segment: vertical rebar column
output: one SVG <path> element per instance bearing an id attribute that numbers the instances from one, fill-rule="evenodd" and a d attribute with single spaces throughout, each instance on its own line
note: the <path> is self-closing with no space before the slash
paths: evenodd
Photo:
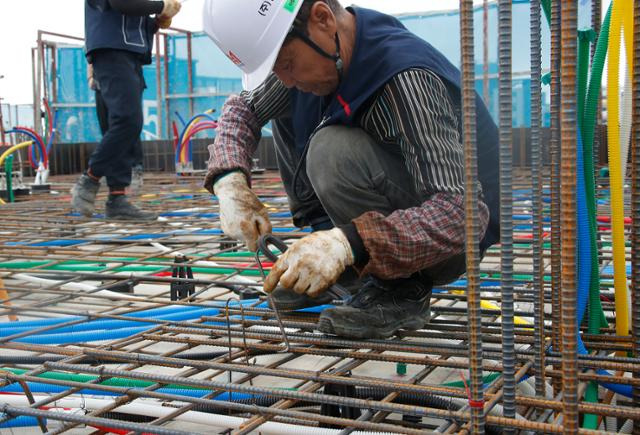
<path id="1" fill-rule="evenodd" d="M 560 138 L 560 30 L 560 2 L 552 2 L 551 9 L 551 103 L 550 111 L 551 123 L 551 140 L 550 144 L 551 164 L 551 175 L 550 179 L 551 193 L 551 276 L 552 312 L 552 347 L 557 351 L 562 350 L 562 339 L 560 326 L 561 312 L 561 258 L 559 254 L 561 248 L 560 215 L 560 163 L 561 159 Z M 554 396 L 561 392 L 561 383 L 558 378 L 554 378 Z"/>
<path id="2" fill-rule="evenodd" d="M 483 434 L 485 426 L 484 405 L 482 373 L 482 355 L 480 297 L 479 274 L 479 228 L 478 207 L 479 185 L 477 174 L 476 118 L 475 79 L 473 13 L 473 0 L 460 0 L 460 11 L 461 52 L 463 133 L 464 148 L 465 204 L 466 264 L 468 285 L 467 292 L 470 376 L 471 383 L 470 390 L 469 405 L 471 409 L 471 433 L 476 434 Z"/>
<path id="3" fill-rule="evenodd" d="M 164 73 L 164 97 L 165 108 L 167 123 L 166 128 L 167 134 L 167 138 L 172 138 L 171 123 L 170 121 L 171 117 L 170 97 L 169 80 L 169 69 L 168 62 L 169 64 L 168 35 L 163 33 L 164 59 L 163 63 Z"/>
<path id="4" fill-rule="evenodd" d="M 602 100 L 600 97 L 601 92 L 600 90 L 598 101 L 595 123 L 593 141 L 593 152 L 594 172 L 597 174 L 600 156 L 600 129 L 602 113 Z M 592 0 L 592 8 L 591 12 L 592 28 L 599 37 L 600 33 L 602 17 L 602 4 L 601 0 Z M 594 42 L 591 47 L 591 59 L 593 59 L 595 55 L 596 44 Z"/>
<path id="5" fill-rule="evenodd" d="M 501 265 L 502 329 L 503 383 L 503 398 L 504 416 L 508 418 L 515 418 L 515 367 L 514 322 L 513 269 L 513 213 L 512 126 L 512 81 L 511 50 L 512 13 L 511 0 L 499 0 L 498 7 L 499 106 L 500 176 L 500 203 Z M 514 433 L 513 429 L 505 428 L 505 433 Z"/>
<path id="6" fill-rule="evenodd" d="M 483 0 L 483 97 L 485 105 L 490 106 L 489 79 L 489 38 L 488 31 L 489 9 L 488 0 Z"/>
<path id="7" fill-rule="evenodd" d="M 562 349 L 563 415 L 564 434 L 573 434 L 578 432 L 578 369 L 577 365 L 576 274 L 576 163 L 577 124 L 576 105 L 577 13 L 577 2 L 564 0 L 561 4 L 561 98 L 561 153 L 562 157 L 561 168 L 561 213 L 562 301 L 562 317 L 561 321 L 562 337 Z"/>
<path id="8" fill-rule="evenodd" d="M 632 201 L 631 205 L 632 215 L 632 283 L 631 287 L 632 295 L 632 320 L 633 357 L 640 358 L 640 2 L 634 1 L 634 33 L 633 70 L 633 119 L 632 162 Z M 633 398 L 635 407 L 640 409 L 640 386 L 633 388 Z M 633 431 L 635 435 L 640 435 L 640 421 L 635 420 Z M 636 371 L 633 375 L 635 379 L 640 379 L 640 372 Z"/>
<path id="9" fill-rule="evenodd" d="M 160 64 L 162 56 L 161 57 L 160 40 L 160 34 L 158 31 L 155 35 L 155 55 L 156 89 L 156 107 L 157 115 L 156 130 L 156 134 L 160 140 L 163 134 L 163 126 L 162 97 L 161 72 L 161 66 Z M 166 138 L 171 140 L 171 134 Z M 167 123 L 170 124 L 169 119 L 167 119 Z"/>
<path id="10" fill-rule="evenodd" d="M 36 76 L 36 87 L 33 100 L 34 120 L 34 129 L 38 134 L 42 134 L 42 121 L 41 123 L 42 114 L 40 109 L 42 88 L 43 84 L 43 75 L 47 73 L 43 69 L 44 61 L 42 60 L 44 57 L 43 43 L 41 37 L 41 31 L 38 31 L 37 48 L 36 47 L 37 52 L 36 67 L 37 71 Z"/>
<path id="11" fill-rule="evenodd" d="M 187 46 L 188 78 L 189 105 L 189 116 L 193 118 L 194 112 L 193 84 L 193 70 L 192 47 L 192 32 L 186 32 Z"/>
<path id="12" fill-rule="evenodd" d="M 544 333 L 544 274 L 543 251 L 543 210 L 541 174 L 542 166 L 542 157 L 540 141 L 541 106 L 541 15 L 540 0 L 532 0 L 530 6 L 531 51 L 531 167 L 533 241 L 532 249 L 533 255 L 533 280 L 532 284 L 534 297 L 534 351 L 535 355 L 534 364 L 536 396 L 546 397 L 544 373 L 545 340 Z"/>

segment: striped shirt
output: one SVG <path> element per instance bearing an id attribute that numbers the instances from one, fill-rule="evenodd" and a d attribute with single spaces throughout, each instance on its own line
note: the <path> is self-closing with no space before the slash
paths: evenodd
<path id="1" fill-rule="evenodd" d="M 444 83 L 436 74 L 426 69 L 409 69 L 394 76 L 371 100 L 370 105 L 359 110 L 357 124 L 382 145 L 399 149 L 416 192 L 427 199 L 421 206 L 396 211 L 387 216 L 377 212 L 367 212 L 352 221 L 356 231 L 347 231 L 348 235 L 356 234 L 357 242 L 350 239 L 352 246 L 364 246 L 365 255 L 356 254 L 356 258 L 363 259 L 361 272 L 383 279 L 406 277 L 417 271 L 433 266 L 464 251 L 464 205 L 463 150 L 461 141 L 459 104 L 454 104 Z M 210 156 L 205 187 L 211 191 L 213 182 L 217 176 L 230 170 L 241 169 L 250 180 L 251 159 L 260 138 L 261 127 L 270 120 L 288 116 L 290 111 L 289 90 L 272 74 L 262 85 L 253 91 L 230 97 L 223 107 L 214 144 L 209 146 Z M 489 220 L 489 208 L 480 199 L 478 203 L 481 225 L 481 239 Z"/>

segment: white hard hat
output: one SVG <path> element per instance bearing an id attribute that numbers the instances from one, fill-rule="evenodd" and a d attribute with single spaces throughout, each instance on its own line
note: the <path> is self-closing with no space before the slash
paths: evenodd
<path id="1" fill-rule="evenodd" d="M 243 72 L 243 87 L 248 90 L 253 90 L 261 84 L 271 72 L 280 49 L 304 0 L 205 0 L 203 14 L 203 29 L 214 42 Z"/>

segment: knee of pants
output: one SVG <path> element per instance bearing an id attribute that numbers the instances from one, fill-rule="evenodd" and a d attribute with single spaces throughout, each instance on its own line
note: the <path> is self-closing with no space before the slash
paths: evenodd
<path id="1" fill-rule="evenodd" d="M 372 150 L 370 136 L 361 129 L 342 126 L 329 126 L 321 129 L 312 137 L 306 157 L 306 172 L 317 195 L 321 197 L 323 193 L 338 189 L 343 183 L 347 181 L 352 173 L 357 171 L 362 164 L 362 160 L 373 157 L 366 152 Z"/>
<path id="2" fill-rule="evenodd" d="M 113 128 L 129 132 L 135 132 L 137 135 L 142 130 L 143 124 L 143 117 L 141 111 L 131 110 L 130 111 L 119 113 L 112 117 L 109 121 L 109 129 Z"/>

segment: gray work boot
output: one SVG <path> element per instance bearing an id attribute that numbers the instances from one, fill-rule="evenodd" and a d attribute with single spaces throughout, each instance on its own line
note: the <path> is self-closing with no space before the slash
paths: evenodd
<path id="1" fill-rule="evenodd" d="M 274 306 L 280 311 L 293 311 L 310 307 L 328 304 L 332 302 L 334 298 L 326 292 L 321 294 L 317 298 L 313 298 L 305 294 L 299 294 L 292 290 L 279 285 L 271 294 L 269 305 L 273 310 Z M 337 283 L 353 295 L 362 287 L 362 282 L 358 277 L 357 273 L 353 268 L 349 267 L 342 274 L 339 278 Z"/>
<path id="2" fill-rule="evenodd" d="M 71 190 L 72 199 L 71 200 L 72 208 L 76 211 L 87 217 L 91 217 L 95 210 L 95 199 L 100 186 L 100 182 L 83 173 L 79 178 Z"/>
<path id="3" fill-rule="evenodd" d="M 317 328 L 322 332 L 343 337 L 362 339 L 367 338 L 386 338 L 395 334 L 400 329 L 418 330 L 422 328 L 428 321 L 430 317 L 430 308 L 431 286 L 416 278 L 412 278 L 387 281 L 371 278 L 346 305 L 328 308 L 322 311 Z"/>
<path id="4" fill-rule="evenodd" d="M 125 195 L 114 195 L 107 200 L 105 207 L 105 215 L 107 219 L 114 220 L 156 220 L 158 216 L 155 213 L 145 212 L 130 203 L 127 199 Z"/>

